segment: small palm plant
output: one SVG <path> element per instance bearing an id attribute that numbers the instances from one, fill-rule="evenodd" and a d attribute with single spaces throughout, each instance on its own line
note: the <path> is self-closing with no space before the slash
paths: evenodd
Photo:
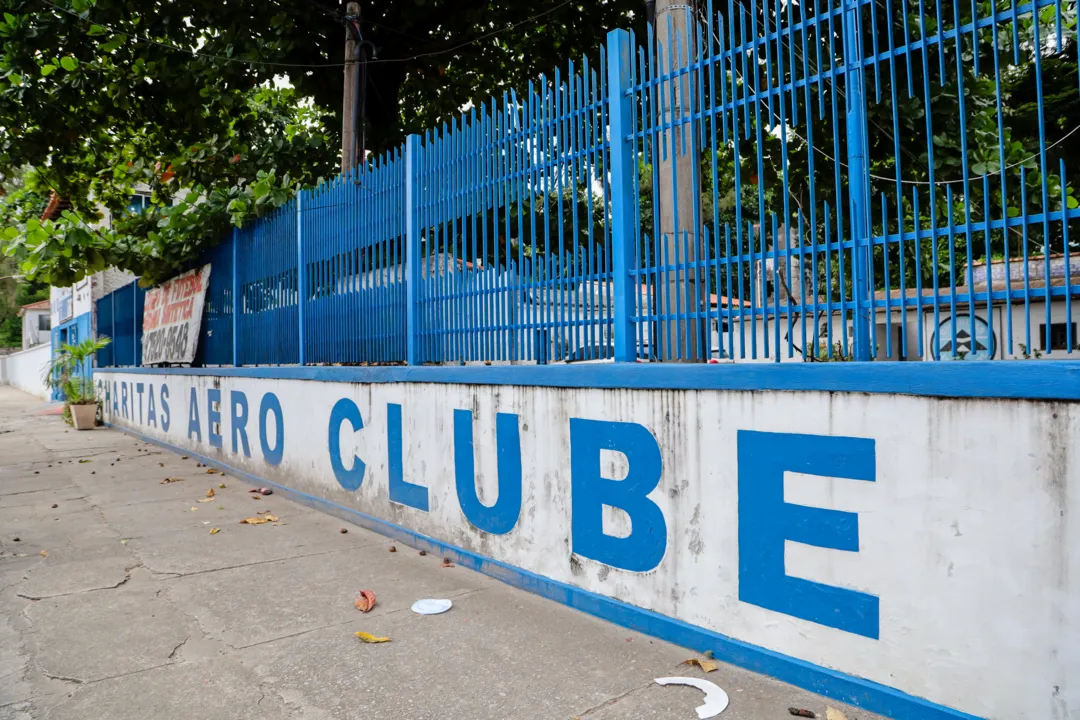
<path id="1" fill-rule="evenodd" d="M 106 347 L 110 342 L 109 338 L 89 338 L 75 345 L 62 344 L 59 352 L 47 366 L 45 381 L 50 388 L 62 390 L 66 398 L 65 417 L 70 407 L 74 407 L 78 410 L 71 413 L 76 429 L 90 429 L 95 425 L 97 399 L 94 392 L 92 376 L 88 369 L 89 362 L 98 351 Z"/>

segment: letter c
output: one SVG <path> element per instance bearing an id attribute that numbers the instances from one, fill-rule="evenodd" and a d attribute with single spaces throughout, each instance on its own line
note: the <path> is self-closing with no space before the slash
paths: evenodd
<path id="1" fill-rule="evenodd" d="M 351 424 L 354 432 L 364 428 L 361 412 L 354 402 L 347 398 L 341 398 L 334 406 L 330 416 L 328 432 L 330 460 L 336 479 L 345 490 L 355 491 L 360 488 L 365 474 L 366 466 L 359 456 L 353 455 L 352 469 L 347 469 L 341 460 L 340 432 L 342 424 L 347 421 Z"/>

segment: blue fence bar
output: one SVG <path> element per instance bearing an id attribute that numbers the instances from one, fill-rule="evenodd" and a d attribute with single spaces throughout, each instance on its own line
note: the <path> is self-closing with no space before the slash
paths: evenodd
<path id="1" fill-rule="evenodd" d="M 141 362 L 142 338 L 142 314 L 146 291 L 133 282 L 95 300 L 96 336 L 111 339 L 110 344 L 96 355 L 97 366 L 102 367 L 138 366 Z"/>
<path id="2" fill-rule="evenodd" d="M 588 360 L 645 361 L 821 361 L 1070 357 L 1080 346 L 1072 306 L 1080 291 L 1080 200 L 1076 194 L 1080 100 L 1077 0 L 971 3 L 947 0 L 720 1 L 673 8 L 641 37 L 615 30 L 596 55 L 480 105 L 309 192 L 274 211 L 201 259 L 213 265 L 199 362 L 206 364 L 541 363 Z M 133 305 L 118 294 L 99 301 L 98 330 L 115 338 L 110 360 L 123 364 L 138 342 L 126 336 Z"/>

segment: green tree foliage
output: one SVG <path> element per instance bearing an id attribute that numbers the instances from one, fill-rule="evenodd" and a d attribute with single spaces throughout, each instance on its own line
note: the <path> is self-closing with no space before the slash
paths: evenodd
<path id="1" fill-rule="evenodd" d="M 344 4 L 326 7 L 315 0 L 273 0 L 269 3 L 142 2 L 135 0 L 0 0 L 0 178 L 23 166 L 35 167 L 37 187 L 55 190 L 74 204 L 59 220 L 41 223 L 30 215 L 5 224 L 4 250 L 27 276 L 63 286 L 110 264 L 131 270 L 151 284 L 185 268 L 204 249 L 224 237 L 230 224 L 242 224 L 285 202 L 298 189 L 336 172 L 340 143 L 339 109 L 343 84 Z M 625 24 L 639 3 L 626 0 L 554 3 L 546 9 L 515 1 L 489 4 L 412 0 L 362 4 L 365 52 L 378 56 L 367 68 L 366 103 L 368 150 L 392 148 L 408 133 L 434 125 L 470 101 L 476 102 L 601 45 L 607 28 Z M 137 182 L 153 188 L 152 206 L 134 217 L 123 212 Z M 113 214 L 113 222 L 103 226 L 97 209 L 103 206 Z"/>

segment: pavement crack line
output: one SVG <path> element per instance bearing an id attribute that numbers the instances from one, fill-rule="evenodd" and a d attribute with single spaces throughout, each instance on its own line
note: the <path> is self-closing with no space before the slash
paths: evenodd
<path id="1" fill-rule="evenodd" d="M 70 683 L 82 685 L 86 683 L 86 681 L 82 679 L 51 674 L 40 670 L 41 674 L 50 679 Z"/>
<path id="2" fill-rule="evenodd" d="M 117 589 L 126 584 L 131 580 L 131 571 L 142 566 L 141 562 L 125 568 L 125 577 L 115 584 L 106 586 L 92 588 L 88 588 L 71 592 L 50 595 L 36 596 L 20 593 L 16 593 L 17 597 L 35 602 L 46 599 L 51 599 L 87 593 Z"/>
<path id="3" fill-rule="evenodd" d="M 173 660 L 182 647 L 190 640 L 192 636 L 188 635 L 184 640 L 174 647 L 167 657 L 169 660 Z"/>
<path id="4" fill-rule="evenodd" d="M 614 704 L 621 700 L 646 689 L 653 685 L 656 681 L 649 681 L 649 682 L 637 687 L 632 688 L 618 695 L 589 708 L 583 712 L 572 716 L 576 720 L 581 720 L 598 711 Z"/>

